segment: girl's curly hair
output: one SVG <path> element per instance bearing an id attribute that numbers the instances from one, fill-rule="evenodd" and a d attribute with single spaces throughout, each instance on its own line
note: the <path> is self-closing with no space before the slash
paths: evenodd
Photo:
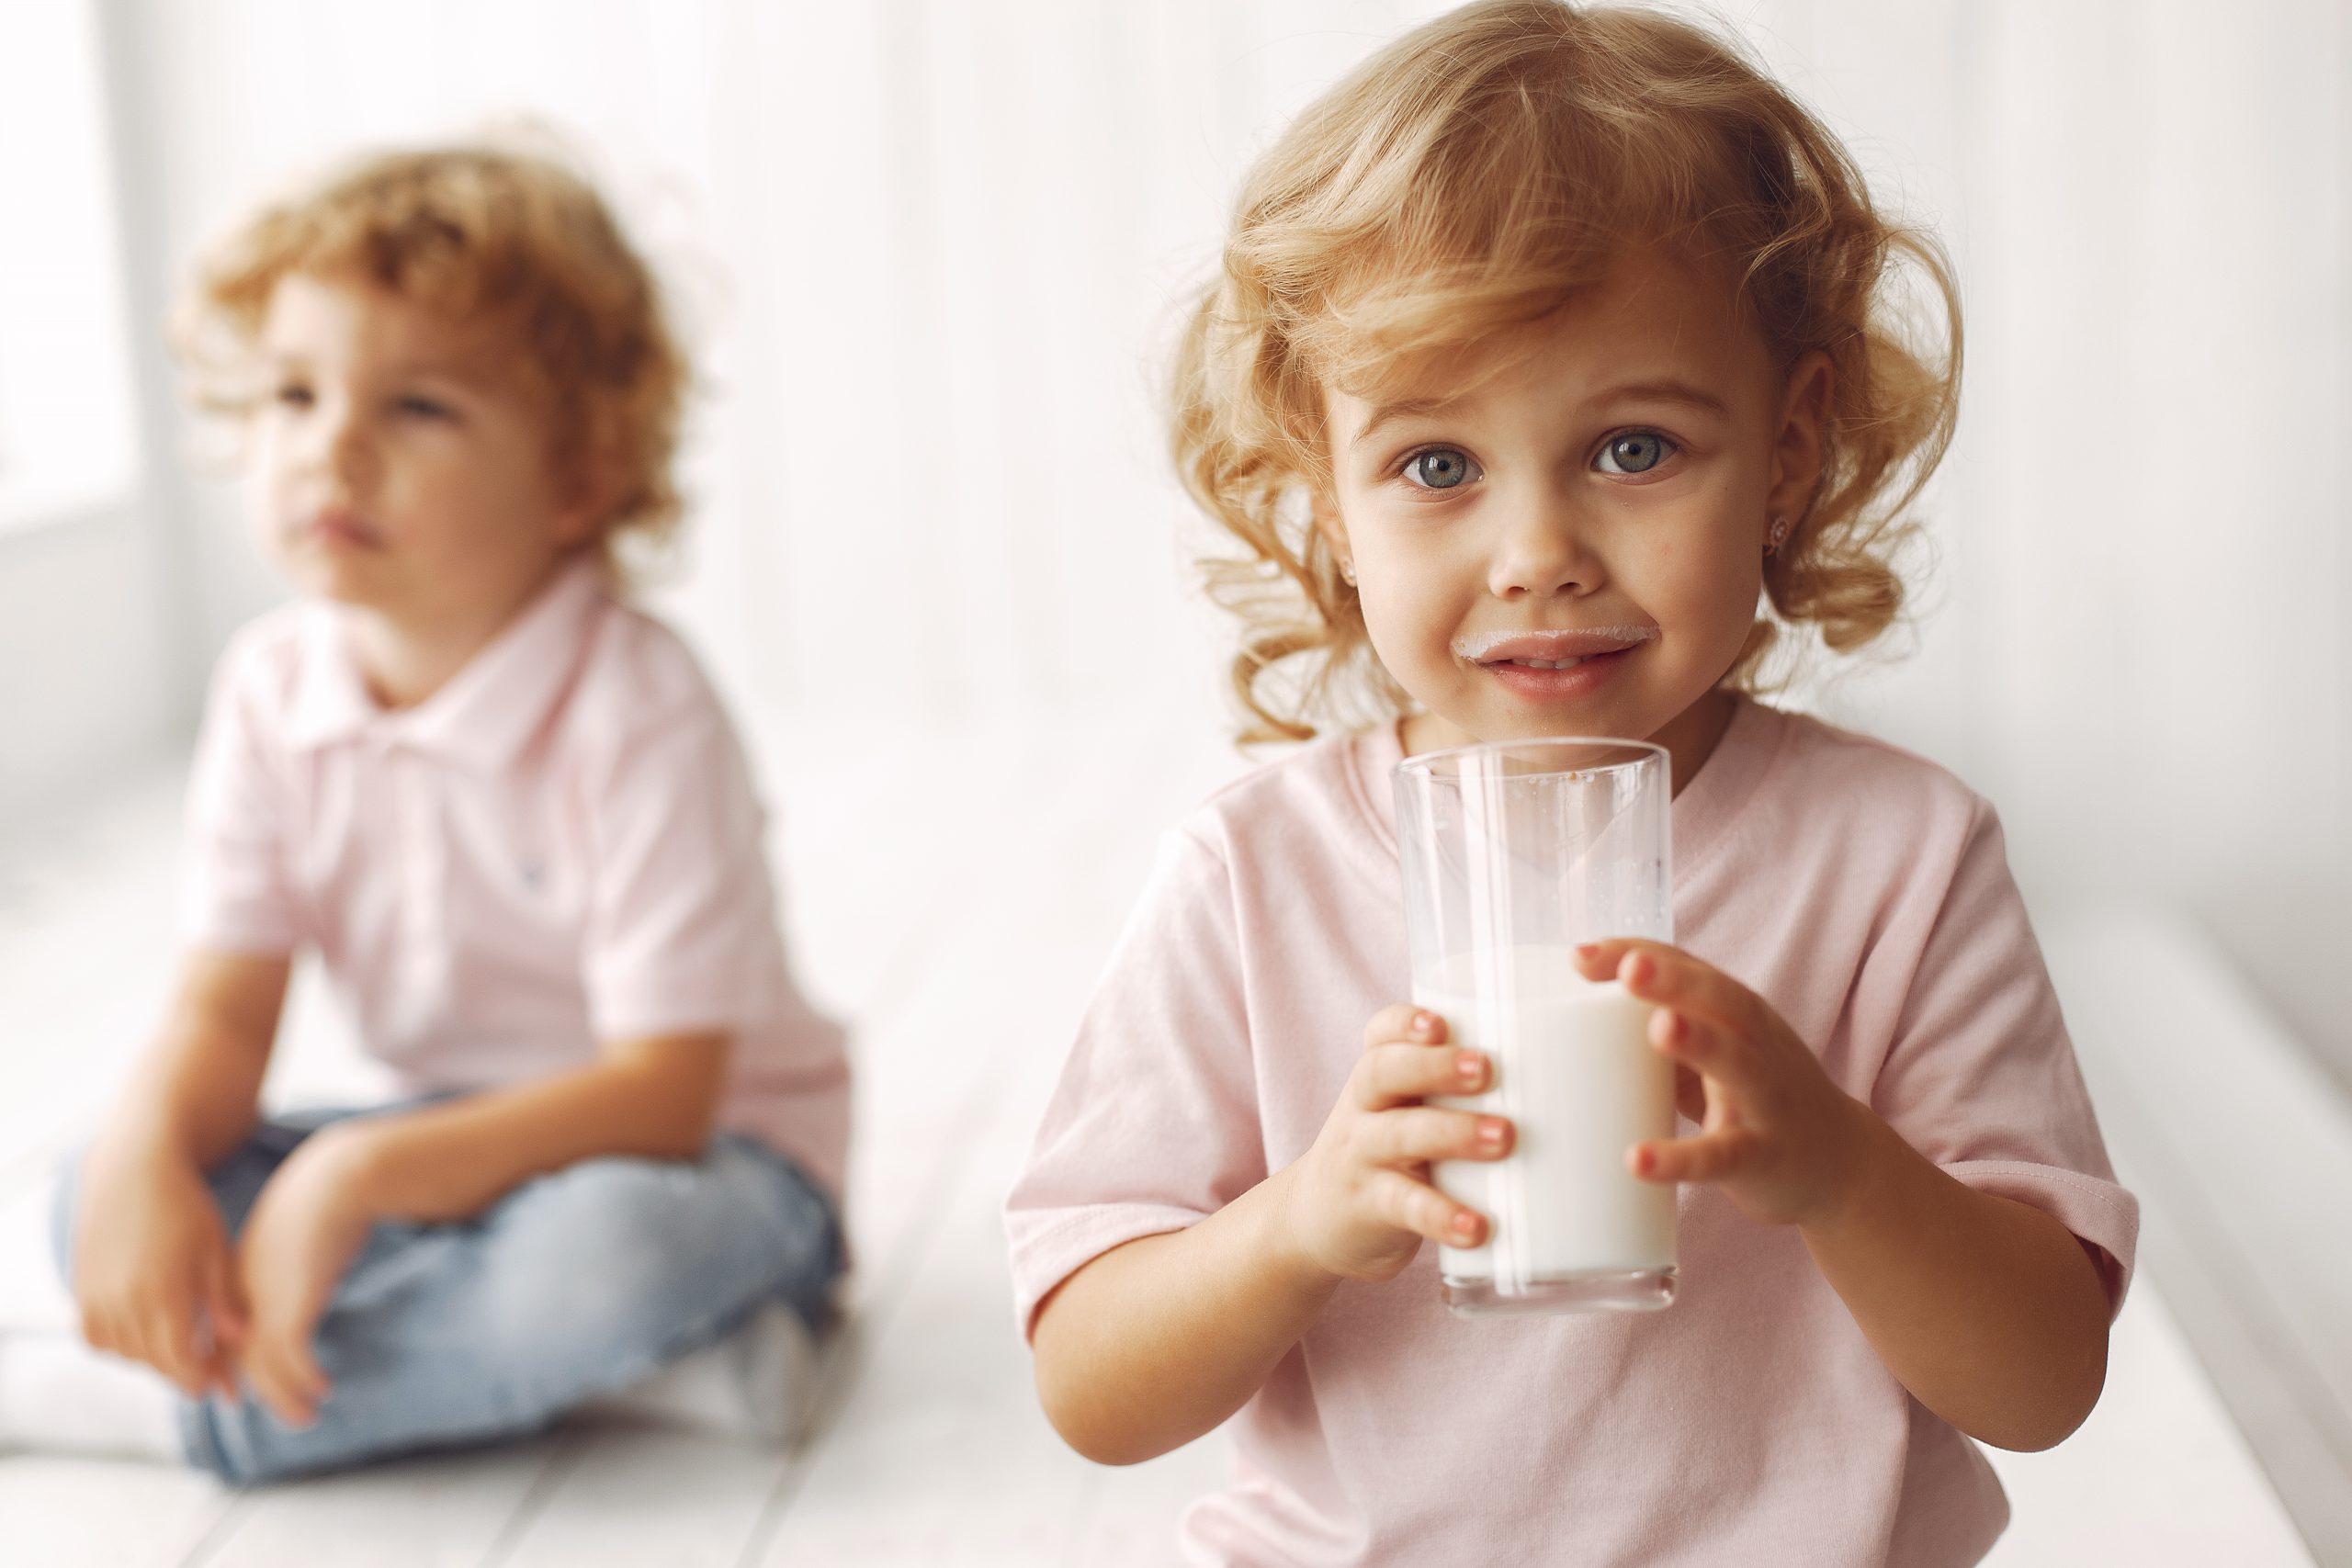
<path id="1" fill-rule="evenodd" d="M 1230 672 L 1250 741 L 1308 739 L 1337 710 L 1405 711 L 1410 702 L 1373 654 L 1358 603 L 1312 515 L 1330 496 L 1323 394 L 1330 384 L 1377 398 L 1437 355 L 1546 315 L 1629 246 L 1653 243 L 1730 267 L 1741 308 L 1784 372 L 1815 349 L 1835 367 L 1820 489 L 1763 574 L 1768 603 L 1726 680 L 1753 689 L 1780 623 L 1810 624 L 1831 650 L 1861 649 L 1895 623 L 1905 594 L 1894 558 L 1916 527 L 1909 510 L 1949 445 L 1956 416 L 1962 344 L 1957 286 L 1937 242 L 1879 216 L 1862 176 L 1833 134 L 1727 40 L 1657 11 L 1534 0 L 1484 0 L 1397 39 L 1309 107 L 1251 169 L 1217 276 L 1192 308 L 1175 365 L 1171 448 L 1187 490 L 1244 551 L 1202 561 L 1210 595 L 1240 616 L 1246 631 Z M 1939 300 L 1941 330 L 1926 342 L 1898 298 L 1906 262 Z"/>

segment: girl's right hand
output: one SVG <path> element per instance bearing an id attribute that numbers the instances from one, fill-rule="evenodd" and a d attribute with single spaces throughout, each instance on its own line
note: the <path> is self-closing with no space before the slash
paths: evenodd
<path id="1" fill-rule="evenodd" d="M 123 1145 L 95 1145 L 85 1157 L 73 1251 L 74 1286 L 83 1337 L 92 1347 L 149 1364 L 194 1399 L 210 1388 L 236 1397 L 235 1348 L 244 1327 L 226 1230 L 209 1188 L 191 1161 L 148 1140 L 127 1140 Z"/>
<path id="2" fill-rule="evenodd" d="M 1384 1281 L 1401 1272 L 1426 1239 L 1454 1247 L 1476 1247 L 1486 1232 L 1487 1219 L 1446 1197 L 1430 1182 L 1430 1161 L 1498 1159 L 1510 1154 L 1513 1131 L 1508 1120 L 1422 1103 L 1429 1097 L 1478 1094 L 1489 1086 L 1492 1066 L 1482 1053 L 1446 1046 L 1444 1020 L 1401 1003 L 1380 1010 L 1365 1026 L 1365 1049 L 1314 1146 L 1287 1170 L 1286 1229 L 1291 1244 L 1313 1269 L 1338 1279 Z"/>

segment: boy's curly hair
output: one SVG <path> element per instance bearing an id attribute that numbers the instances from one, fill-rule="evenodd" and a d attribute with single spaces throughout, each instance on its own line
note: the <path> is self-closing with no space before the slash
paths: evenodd
<path id="1" fill-rule="evenodd" d="M 254 215 L 207 253 L 175 317 L 173 338 L 200 409 L 238 417 L 251 412 L 261 393 L 252 375 L 254 354 L 278 282 L 294 274 L 368 285 L 512 342 L 514 362 L 548 400 L 552 471 L 575 483 L 593 474 L 602 501 L 601 544 L 610 557 L 622 536 L 648 550 L 668 542 L 684 511 L 672 471 L 691 373 L 653 275 L 587 178 L 546 154 L 482 145 L 459 145 L 367 155 Z"/>
<path id="2" fill-rule="evenodd" d="M 1654 244 L 1730 266 L 1741 308 L 1785 373 L 1807 351 L 1826 352 L 1836 372 L 1820 489 L 1763 574 L 1772 615 L 1759 617 L 1728 680 L 1753 689 L 1780 622 L 1810 624 L 1831 650 L 1860 649 L 1896 621 L 1905 592 L 1893 559 L 1915 526 L 1908 513 L 1953 433 L 1962 352 L 1959 302 L 1950 266 L 1934 240 L 1880 217 L 1861 175 L 1833 135 L 1729 42 L 1659 12 L 1537 0 L 1486 0 L 1442 17 L 1385 48 L 1304 112 L 1250 173 L 1217 277 L 1192 308 L 1174 369 L 1172 452 L 1188 491 L 1247 552 L 1202 561 L 1210 594 L 1245 623 L 1231 684 L 1248 716 L 1243 742 L 1313 737 L 1317 718 L 1353 706 L 1404 712 L 1410 701 L 1373 655 L 1359 605 L 1312 514 L 1330 498 L 1323 389 L 1333 383 L 1377 398 L 1437 355 L 1546 315 L 1631 244 Z M 1920 342 L 1894 294 L 1907 261 L 1940 301 L 1941 341 Z"/>

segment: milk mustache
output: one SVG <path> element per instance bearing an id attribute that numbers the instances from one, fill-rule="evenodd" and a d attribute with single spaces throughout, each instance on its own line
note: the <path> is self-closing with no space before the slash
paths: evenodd
<path id="1" fill-rule="evenodd" d="M 1673 1065 L 1645 1042 L 1652 1005 L 1632 998 L 1619 982 L 1588 982 L 1576 971 L 1569 949 L 1514 947 L 1450 955 L 1430 982 L 1414 985 L 1414 1003 L 1446 1019 L 1451 1043 L 1485 1052 L 1494 1066 L 1488 1092 L 1436 1103 L 1509 1118 L 1517 1129 L 1512 1153 L 1498 1162 L 1438 1162 L 1432 1173 L 1441 1190 L 1489 1218 L 1488 1240 L 1476 1248 L 1441 1247 L 1441 1270 L 1447 1282 L 1489 1281 L 1506 1297 L 1523 1286 L 1675 1269 L 1676 1187 L 1636 1179 L 1626 1167 L 1626 1152 L 1634 1143 L 1672 1137 L 1676 1122 Z"/>

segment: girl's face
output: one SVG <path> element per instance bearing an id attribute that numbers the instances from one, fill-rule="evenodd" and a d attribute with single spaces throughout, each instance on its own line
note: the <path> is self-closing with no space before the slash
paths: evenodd
<path id="1" fill-rule="evenodd" d="M 478 332 L 471 333 L 379 288 L 293 274 L 277 285 L 263 332 L 270 395 L 254 424 L 256 508 L 268 550 L 300 588 L 417 628 L 478 626 L 508 615 L 544 580 L 560 556 L 594 533 L 590 513 L 568 495 L 551 464 L 545 403 L 520 384 Z"/>
<path id="2" fill-rule="evenodd" d="M 1755 615 L 1771 519 L 1801 515 L 1817 479 L 1831 369 L 1825 355 L 1807 355 L 1786 378 L 1776 374 L 1761 337 L 1737 320 L 1730 286 L 1706 270 L 1638 251 L 1513 342 L 1467 353 L 1453 374 L 1398 402 L 1379 406 L 1335 389 L 1326 392 L 1336 510 L 1323 524 L 1355 573 L 1372 645 L 1387 670 L 1427 711 L 1407 722 L 1410 751 L 1480 740 L 1570 734 L 1654 739 L 1673 751 L 1677 784 L 1688 780 L 1718 735 L 1728 704 L 1706 700 L 1738 655 Z"/>

